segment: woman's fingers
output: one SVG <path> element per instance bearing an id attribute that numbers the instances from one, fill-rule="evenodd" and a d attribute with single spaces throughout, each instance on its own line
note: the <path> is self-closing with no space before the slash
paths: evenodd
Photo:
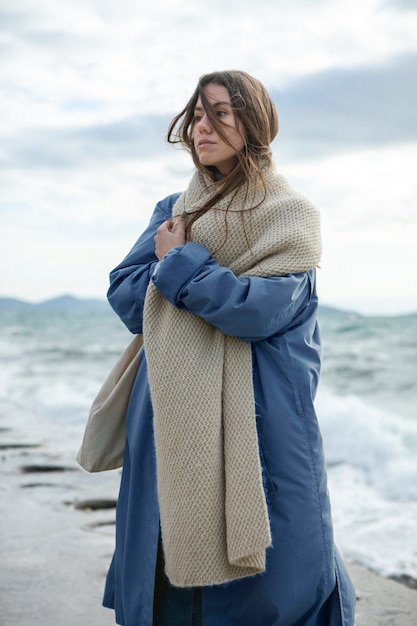
<path id="1" fill-rule="evenodd" d="M 160 261 L 162 258 L 169 250 L 185 243 L 185 223 L 183 219 L 175 218 L 164 222 L 159 226 L 154 237 L 155 245 L 155 254 Z"/>

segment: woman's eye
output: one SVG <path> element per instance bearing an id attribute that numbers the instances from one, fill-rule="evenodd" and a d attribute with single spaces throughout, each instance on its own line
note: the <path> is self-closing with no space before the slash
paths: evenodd
<path id="1" fill-rule="evenodd" d="M 219 117 L 223 117 L 228 114 L 227 113 L 227 112 L 222 110 L 218 110 L 220 111 L 217 111 L 217 116 Z"/>

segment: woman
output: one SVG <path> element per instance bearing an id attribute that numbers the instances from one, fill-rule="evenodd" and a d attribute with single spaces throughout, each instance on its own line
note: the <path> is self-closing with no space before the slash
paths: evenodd
<path id="1" fill-rule="evenodd" d="M 289 185 L 273 166 L 270 145 L 279 130 L 276 109 L 261 83 L 244 72 L 228 71 L 203 76 L 186 107 L 171 123 L 167 141 L 180 143 L 191 153 L 196 169 L 187 191 L 159 201 L 147 229 L 121 264 L 111 274 L 108 301 L 132 333 L 143 333 L 144 347 L 128 410 L 126 450 L 116 517 L 116 549 L 107 579 L 104 605 L 115 609 L 118 625 L 289 626 L 353 625 L 354 590 L 334 545 L 322 442 L 313 405 L 320 369 L 320 357 L 315 270 L 321 253 L 319 218 L 316 208 Z"/>

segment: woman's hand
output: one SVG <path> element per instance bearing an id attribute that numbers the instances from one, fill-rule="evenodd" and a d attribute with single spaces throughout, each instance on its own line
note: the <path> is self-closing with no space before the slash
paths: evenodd
<path id="1" fill-rule="evenodd" d="M 168 251 L 177 246 L 185 244 L 185 222 L 183 218 L 179 217 L 174 219 L 163 222 L 158 228 L 154 238 L 155 244 L 155 254 L 160 261 Z"/>

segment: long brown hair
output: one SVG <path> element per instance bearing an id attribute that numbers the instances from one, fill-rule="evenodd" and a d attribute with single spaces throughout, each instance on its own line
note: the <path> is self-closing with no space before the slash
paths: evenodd
<path id="1" fill-rule="evenodd" d="M 209 73 L 200 77 L 195 91 L 182 111 L 174 117 L 169 126 L 167 137 L 168 142 L 174 144 L 180 143 L 190 152 L 196 167 L 210 178 L 216 191 L 205 205 L 197 212 L 192 214 L 191 223 L 206 211 L 215 205 L 220 198 L 232 191 L 236 192 L 255 175 L 264 185 L 262 170 L 270 166 L 272 157 L 270 146 L 278 131 L 278 115 L 274 104 L 261 82 L 243 71 L 232 70 Z M 224 127 L 207 100 L 204 89 L 209 83 L 215 83 L 225 87 L 230 95 L 232 110 L 244 129 L 244 144 L 242 149 L 236 156 L 236 164 L 230 173 L 219 181 L 216 177 L 216 168 L 212 166 L 205 166 L 200 163 L 196 153 L 193 140 L 194 118 L 194 110 L 199 97 L 210 122 L 218 136 L 226 143 L 233 147 L 224 132 Z"/>

